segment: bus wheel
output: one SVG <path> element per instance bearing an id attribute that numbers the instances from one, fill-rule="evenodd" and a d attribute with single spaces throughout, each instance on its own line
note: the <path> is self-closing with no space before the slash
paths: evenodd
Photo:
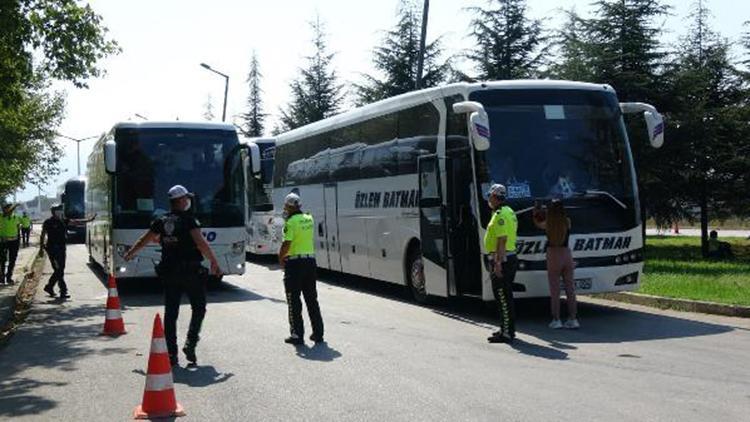
<path id="1" fill-rule="evenodd" d="M 406 269 L 407 271 L 407 281 L 413 297 L 418 303 L 423 304 L 429 303 L 429 297 L 426 292 L 423 261 L 421 251 L 419 248 L 416 247 L 411 249 L 408 256 Z"/>

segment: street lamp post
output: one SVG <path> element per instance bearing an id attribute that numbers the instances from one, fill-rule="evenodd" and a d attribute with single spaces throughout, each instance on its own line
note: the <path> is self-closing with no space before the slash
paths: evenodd
<path id="1" fill-rule="evenodd" d="M 225 121 L 226 113 L 227 102 L 228 88 L 229 76 L 212 68 L 212 67 L 205 63 L 200 63 L 200 66 L 225 78 L 225 84 L 224 97 L 222 117 L 223 122 Z"/>
<path id="2" fill-rule="evenodd" d="M 420 43 L 420 47 L 417 66 L 417 72 L 415 84 L 416 89 L 422 88 L 422 81 L 423 67 L 425 52 L 428 19 L 429 5 L 429 0 L 424 0 L 423 12 L 422 17 L 422 23 Z"/>
<path id="3" fill-rule="evenodd" d="M 98 137 L 96 136 L 90 136 L 85 138 L 81 138 L 81 139 L 71 137 L 61 134 L 58 133 L 58 136 L 76 142 L 77 146 L 77 162 L 78 176 L 82 175 L 81 174 L 80 161 L 80 143 L 87 140 L 92 139 Z"/>

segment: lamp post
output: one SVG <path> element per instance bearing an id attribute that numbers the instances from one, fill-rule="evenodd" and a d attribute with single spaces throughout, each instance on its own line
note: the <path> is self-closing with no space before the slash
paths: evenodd
<path id="1" fill-rule="evenodd" d="M 417 72 L 415 84 L 416 89 L 422 88 L 422 79 L 426 40 L 428 19 L 429 5 L 429 0 L 424 0 L 423 12 L 422 17 L 422 23 L 420 43 L 420 47 L 417 65 Z"/>
<path id="2" fill-rule="evenodd" d="M 80 143 L 87 140 L 92 139 L 98 137 L 96 136 L 97 135 L 79 139 L 71 137 L 61 134 L 58 133 L 57 135 L 63 138 L 76 142 L 77 146 L 77 162 L 78 176 L 82 175 L 81 174 L 80 161 Z"/>
<path id="3" fill-rule="evenodd" d="M 200 63 L 200 66 L 225 78 L 225 84 L 224 97 L 222 117 L 222 121 L 225 121 L 226 114 L 227 100 L 228 88 L 229 76 L 212 68 L 212 67 L 205 63 Z"/>

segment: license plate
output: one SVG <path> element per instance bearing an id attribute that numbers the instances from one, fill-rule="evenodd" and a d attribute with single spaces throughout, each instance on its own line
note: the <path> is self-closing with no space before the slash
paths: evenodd
<path id="1" fill-rule="evenodd" d="M 592 287 L 592 279 L 590 278 L 579 278 L 581 279 L 576 279 L 574 280 L 574 284 L 575 290 L 590 290 Z M 565 287 L 564 282 L 561 282 L 560 289 L 561 287 L 561 291 L 564 291 Z"/>

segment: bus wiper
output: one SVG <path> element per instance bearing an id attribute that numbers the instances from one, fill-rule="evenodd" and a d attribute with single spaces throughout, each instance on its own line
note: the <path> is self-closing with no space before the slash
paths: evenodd
<path id="1" fill-rule="evenodd" d="M 584 194 L 584 195 L 597 196 L 604 196 L 609 198 L 616 203 L 621 207 L 624 209 L 628 208 L 626 204 L 625 204 L 610 193 L 605 191 L 597 190 L 586 190 Z"/>

